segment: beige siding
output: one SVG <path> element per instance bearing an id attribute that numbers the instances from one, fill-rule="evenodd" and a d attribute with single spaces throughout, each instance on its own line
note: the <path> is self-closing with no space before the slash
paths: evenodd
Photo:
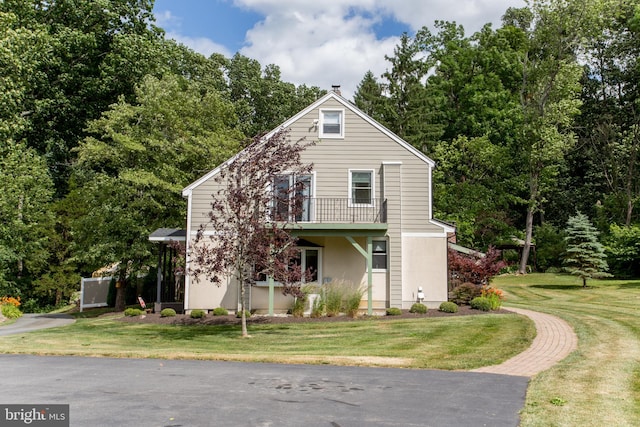
<path id="1" fill-rule="evenodd" d="M 446 262 L 433 235 L 443 232 L 442 228 L 430 223 L 430 165 L 376 127 L 334 99 L 329 99 L 320 106 L 302 115 L 289 127 L 291 140 L 302 138 L 316 143 L 302 153 L 303 163 L 312 163 L 315 176 L 315 198 L 349 198 L 349 169 L 373 170 L 375 178 L 375 197 L 388 199 L 388 224 L 389 272 L 374 274 L 374 307 L 405 306 L 413 297 L 408 294 L 426 277 L 434 290 L 430 297 L 434 302 L 442 299 L 441 288 L 446 295 Z M 366 284 L 367 277 L 364 257 L 343 237 L 314 238 L 323 248 L 323 277 Z M 191 190 L 191 205 L 188 228 L 192 237 L 202 224 L 207 222 L 207 215 L 211 209 L 211 195 L 217 192 L 218 188 L 212 177 Z M 237 288 L 214 289 L 192 284 L 187 308 L 214 308 L 219 305 L 231 305 L 236 303 Z M 320 109 L 339 109 L 344 111 L 344 139 L 318 138 L 318 130 L 313 121 L 320 118 Z M 255 291 L 256 304 L 262 305 L 267 288 L 260 288 Z M 422 256 L 435 256 L 429 263 L 430 267 L 424 271 L 424 259 L 415 254 L 416 250 L 425 251 Z M 290 302 L 277 297 L 277 308 L 283 308 Z M 362 247 L 366 247 L 366 239 L 357 240 Z M 410 233 L 409 242 L 402 233 Z"/>
<path id="2" fill-rule="evenodd" d="M 428 222 L 430 214 L 429 205 L 429 165 L 384 134 L 378 129 L 348 109 L 345 110 L 345 139 L 318 138 L 318 131 L 313 125 L 314 120 L 319 118 L 320 107 L 303 116 L 290 127 L 292 141 L 303 137 L 316 143 L 302 153 L 304 163 L 313 163 L 316 179 L 316 198 L 349 198 L 349 169 L 372 169 L 375 174 L 375 198 L 389 197 L 389 190 L 383 195 L 381 174 L 383 162 L 402 162 L 402 229 L 406 232 L 426 232 L 440 230 Z M 211 195 L 217 191 L 217 186 L 212 178 L 193 190 L 191 222 L 191 230 L 196 231 L 210 210 Z M 344 108 L 338 102 L 330 100 L 320 108 Z"/>
<path id="3" fill-rule="evenodd" d="M 401 307 L 402 301 L 402 236 L 401 234 L 404 221 L 403 216 L 404 208 L 402 186 L 402 181 L 403 165 L 399 164 L 385 164 L 383 169 L 384 171 L 383 179 L 384 183 L 384 196 L 387 200 L 388 238 L 389 288 L 389 305 L 392 307 Z"/>

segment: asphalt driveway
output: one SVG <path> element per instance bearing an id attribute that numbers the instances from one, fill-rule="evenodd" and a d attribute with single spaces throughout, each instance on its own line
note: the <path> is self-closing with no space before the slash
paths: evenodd
<path id="1" fill-rule="evenodd" d="M 0 404 L 70 404 L 71 426 L 327 426 L 332 427 L 367 426 L 518 426 L 518 412 L 523 408 L 528 379 L 524 377 L 482 373 L 301 365 L 253 364 L 229 362 L 27 356 L 23 355 L 0 355 L 0 365 L 3 386 L 0 390 Z"/>
<path id="2" fill-rule="evenodd" d="M 0 336 L 30 332 L 36 330 L 62 326 L 72 323 L 75 321 L 72 316 L 64 314 L 25 314 L 9 325 L 0 325 Z"/>

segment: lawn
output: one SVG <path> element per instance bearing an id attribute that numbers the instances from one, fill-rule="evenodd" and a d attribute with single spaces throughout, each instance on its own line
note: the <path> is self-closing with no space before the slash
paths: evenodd
<path id="1" fill-rule="evenodd" d="M 579 339 L 579 349 L 555 367 L 534 377 L 529 386 L 525 407 L 521 419 L 521 426 L 640 426 L 640 302 L 640 280 L 622 280 L 588 281 L 588 288 L 582 288 L 580 279 L 565 275 L 533 274 L 525 276 L 505 276 L 494 279 L 494 285 L 505 290 L 509 304 L 556 315 L 568 321 L 574 327 Z"/>
<path id="2" fill-rule="evenodd" d="M 129 357 L 192 358 L 203 359 L 386 366 L 413 368 L 468 369 L 499 363 L 527 348 L 535 332 L 529 319 L 514 315 L 489 315 L 376 321 L 366 320 L 351 322 L 250 325 L 251 339 L 241 339 L 238 326 L 174 326 L 124 323 L 112 318 L 81 318 L 71 326 L 3 338 L 0 342 L 0 353 L 21 353 Z M 522 426 L 640 426 L 640 280 L 588 281 L 589 288 L 582 288 L 580 280 L 571 276 L 544 274 L 532 274 L 525 276 L 504 276 L 494 279 L 494 285 L 504 290 L 509 305 L 545 312 L 561 317 L 572 325 L 579 338 L 578 350 L 554 367 L 531 379 L 521 419 Z"/>
<path id="3" fill-rule="evenodd" d="M 5 337 L 0 342 L 0 353 L 30 353 L 35 354 L 157 358 L 171 358 L 352 365 L 390 366 L 410 368 L 469 369 L 499 363 L 526 349 L 535 335 L 535 329 L 530 319 L 510 314 L 484 314 L 470 316 L 389 320 L 368 320 L 324 323 L 259 324 L 250 326 L 251 339 L 241 339 L 238 325 L 187 326 L 129 323 L 119 321 L 113 317 L 81 318 L 70 326 Z"/>

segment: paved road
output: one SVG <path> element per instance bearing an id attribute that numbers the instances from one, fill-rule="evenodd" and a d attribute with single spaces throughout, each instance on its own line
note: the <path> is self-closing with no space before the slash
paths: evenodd
<path id="1" fill-rule="evenodd" d="M 518 426 L 518 412 L 523 408 L 528 378 L 494 374 L 378 368 L 235 363 L 231 362 L 187 361 L 0 355 L 0 371 L 2 375 L 0 403 L 55 404 L 70 404 L 71 426 L 172 426 L 319 426 L 336 427 L 359 426 Z"/>
<path id="2" fill-rule="evenodd" d="M 0 336 L 30 332 L 36 330 L 62 326 L 72 323 L 75 321 L 73 317 L 65 314 L 25 314 L 9 325 L 0 325 Z"/>

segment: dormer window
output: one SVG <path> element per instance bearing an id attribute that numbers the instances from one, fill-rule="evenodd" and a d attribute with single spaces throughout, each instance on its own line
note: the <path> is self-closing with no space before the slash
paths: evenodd
<path id="1" fill-rule="evenodd" d="M 319 136 L 322 138 L 344 138 L 344 110 L 320 110 L 320 129 Z"/>

